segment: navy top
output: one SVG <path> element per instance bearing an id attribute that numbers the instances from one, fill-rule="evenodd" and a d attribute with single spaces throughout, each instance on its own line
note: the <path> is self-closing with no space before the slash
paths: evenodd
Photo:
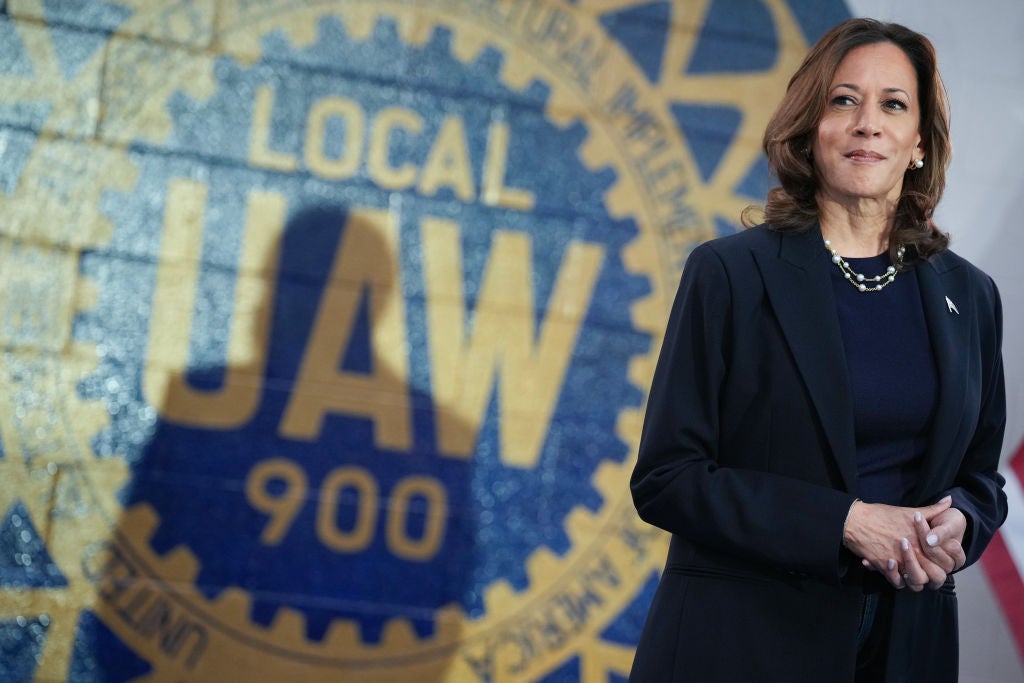
<path id="1" fill-rule="evenodd" d="M 860 292 L 845 279 L 837 265 L 832 268 L 832 281 L 843 340 L 853 404 L 859 485 L 858 495 L 864 502 L 903 505 L 913 487 L 926 446 L 930 424 L 937 400 L 938 385 L 937 370 L 926 324 L 915 268 L 901 271 L 892 283 L 878 292 Z M 869 277 L 883 273 L 890 264 L 888 253 L 868 258 L 845 258 L 852 269 Z M 823 258 L 829 257 L 823 248 Z"/>

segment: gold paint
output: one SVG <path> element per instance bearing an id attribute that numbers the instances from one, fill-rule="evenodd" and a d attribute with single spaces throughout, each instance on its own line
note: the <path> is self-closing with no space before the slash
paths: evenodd
<path id="1" fill-rule="evenodd" d="M 326 97 L 317 101 L 310 110 L 308 117 L 304 150 L 305 163 L 313 173 L 330 180 L 342 180 L 354 176 L 358 170 L 361 159 L 361 148 L 363 143 L 365 126 L 365 114 L 356 102 L 342 97 Z M 343 153 L 337 158 L 328 157 L 324 151 L 325 133 L 327 122 L 330 117 L 341 119 L 345 124 Z"/>
<path id="2" fill-rule="evenodd" d="M 465 202 L 473 201 L 476 194 L 467 144 L 464 122 L 457 116 L 449 116 L 444 121 L 426 159 L 417 189 L 422 194 L 433 197 L 441 187 L 449 187 L 459 199 Z"/>
<path id="3" fill-rule="evenodd" d="M 503 121 L 495 121 L 489 126 L 485 160 L 483 170 L 482 201 L 485 205 L 506 207 L 522 211 L 531 211 L 535 204 L 535 195 L 528 190 L 505 186 L 507 163 L 507 157 L 510 135 L 508 124 Z"/>
<path id="4" fill-rule="evenodd" d="M 417 169 L 412 163 L 406 163 L 396 168 L 390 165 L 389 156 L 390 133 L 398 127 L 416 135 L 421 132 L 424 124 L 422 119 L 416 112 L 398 107 L 390 107 L 382 110 L 376 117 L 372 126 L 368 155 L 368 169 L 370 177 L 383 188 L 394 190 L 408 188 L 416 181 Z"/>
<path id="5" fill-rule="evenodd" d="M 249 148 L 249 160 L 252 165 L 263 168 L 287 172 L 294 172 L 298 166 L 298 159 L 291 154 L 271 149 L 269 143 L 272 121 L 272 115 L 274 104 L 274 92 L 272 87 L 268 85 L 260 85 L 257 89 L 253 107 L 253 116 Z"/>
<path id="6" fill-rule="evenodd" d="M 501 461 L 512 467 L 529 468 L 536 466 L 582 323 L 583 313 L 588 309 L 604 256 L 603 246 L 573 241 L 566 250 L 538 337 L 535 328 L 531 243 L 527 235 L 500 230 L 495 232 L 470 330 L 467 330 L 459 227 L 451 221 L 427 217 L 422 224 L 427 312 L 434 400 L 449 409 L 436 415 L 439 449 L 446 456 L 470 459 L 499 372 Z"/>
<path id="7" fill-rule="evenodd" d="M 406 560 L 423 562 L 431 560 L 435 557 L 444 539 L 448 514 L 447 496 L 443 485 L 437 480 L 431 477 L 412 475 L 399 480 L 389 496 L 390 505 L 388 511 L 386 534 L 388 548 L 396 556 Z M 420 496 L 426 501 L 424 513 L 425 520 L 422 538 L 417 539 L 410 538 L 406 531 L 406 527 L 410 508 L 409 501 L 415 496 Z"/>
<path id="8" fill-rule="evenodd" d="M 161 245 L 162 255 L 157 272 L 143 385 L 144 396 L 166 420 L 185 425 L 222 429 L 234 428 L 247 423 L 257 408 L 260 398 L 265 364 L 277 258 L 277 239 L 285 220 L 285 200 L 277 194 L 255 190 L 249 196 L 225 367 L 223 387 L 216 391 L 198 391 L 189 386 L 185 378 L 198 280 L 207 190 L 205 185 L 195 180 L 173 179 L 168 188 Z"/>
<path id="9" fill-rule="evenodd" d="M 296 516 L 305 502 L 308 490 L 307 478 L 303 470 L 293 462 L 284 458 L 271 458 L 260 462 L 251 469 L 246 481 L 245 494 L 248 501 L 252 507 L 270 517 L 260 536 L 260 542 L 266 546 L 274 546 L 279 544 L 287 534 Z M 284 491 L 278 495 L 270 495 L 267 484 L 273 480 L 279 480 L 285 483 Z"/>
<path id="10" fill-rule="evenodd" d="M 356 553 L 364 551 L 372 541 L 377 525 L 378 514 L 381 508 L 379 489 L 376 481 L 370 473 L 363 468 L 348 466 L 332 470 L 324 480 L 320 493 L 316 521 L 317 538 L 327 547 L 334 551 L 344 553 Z M 336 519 L 340 493 L 347 489 L 354 490 L 356 501 L 355 523 L 352 529 L 343 531 L 337 527 Z"/>

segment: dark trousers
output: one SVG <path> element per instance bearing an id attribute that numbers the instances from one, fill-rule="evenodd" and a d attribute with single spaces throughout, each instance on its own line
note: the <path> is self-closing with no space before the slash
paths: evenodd
<path id="1" fill-rule="evenodd" d="M 891 591 L 884 590 L 877 592 L 866 592 L 863 597 L 861 623 L 858 635 L 858 649 L 855 682 L 860 683 L 878 683 L 885 680 L 889 646 L 891 633 L 892 597 Z"/>

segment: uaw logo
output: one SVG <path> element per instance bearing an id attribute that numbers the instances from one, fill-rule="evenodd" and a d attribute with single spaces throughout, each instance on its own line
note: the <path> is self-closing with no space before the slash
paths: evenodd
<path id="1" fill-rule="evenodd" d="M 800 2 L 560 2 L 556 0 L 254 1 L 65 5 L 10 1 L 1 29 L 6 61 L 0 94 L 2 338 L 0 444 L 0 574 L 0 677 L 14 680 L 603 681 L 625 676 L 664 552 L 664 538 L 635 518 L 627 483 L 666 311 L 685 257 L 698 242 L 734 229 L 741 209 L 761 199 L 768 183 L 759 134 L 810 40 L 844 12 Z"/>

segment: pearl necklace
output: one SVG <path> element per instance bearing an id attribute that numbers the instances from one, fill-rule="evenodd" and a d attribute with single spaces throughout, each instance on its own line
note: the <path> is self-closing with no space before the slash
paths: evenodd
<path id="1" fill-rule="evenodd" d="M 893 282 L 902 264 L 906 248 L 902 245 L 898 247 L 896 266 L 890 265 L 882 275 L 868 277 L 853 270 L 847 261 L 841 257 L 831 245 L 830 241 L 826 239 L 823 243 L 832 256 L 831 260 L 840 270 L 847 281 L 861 292 L 881 291 L 885 287 Z M 864 283 L 878 283 L 871 287 Z"/>

